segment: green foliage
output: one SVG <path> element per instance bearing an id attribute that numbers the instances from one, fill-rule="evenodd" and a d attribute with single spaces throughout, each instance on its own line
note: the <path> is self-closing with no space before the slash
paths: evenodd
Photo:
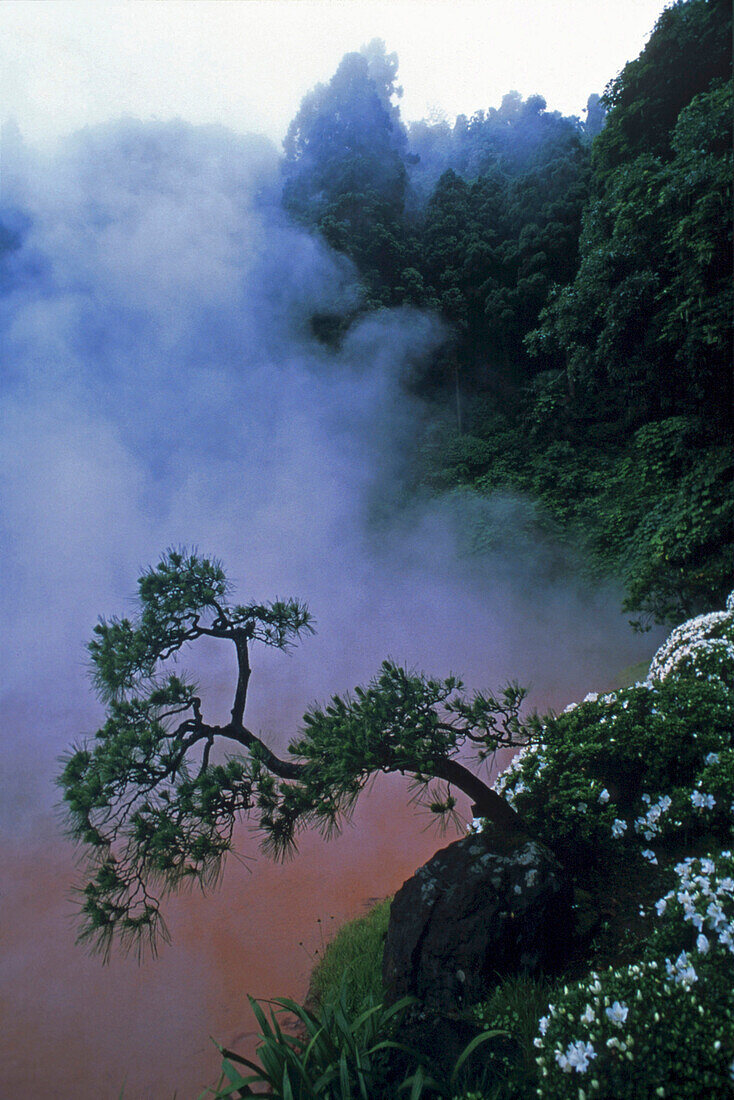
<path id="1" fill-rule="evenodd" d="M 346 54 L 328 85 L 318 85 L 305 98 L 285 137 L 283 206 L 295 218 L 319 230 L 330 245 L 352 257 L 360 269 L 374 306 L 390 300 L 390 291 L 405 263 L 405 227 L 401 221 L 407 184 L 404 154 L 406 135 L 393 99 L 403 93 L 396 85 L 397 57 L 386 54 L 384 44 L 376 39 L 359 53 Z"/>
<path id="2" fill-rule="evenodd" d="M 654 905 L 655 923 L 644 961 L 599 972 L 559 991 L 540 1023 L 540 1033 L 535 1040 L 540 1071 L 538 1096 L 577 1098 L 580 1085 L 587 1096 L 610 1100 L 638 1097 L 723 1097 L 731 1095 L 734 1070 L 734 862 L 729 850 L 714 858 L 689 859 L 676 866 L 676 886 Z"/>
<path id="3" fill-rule="evenodd" d="M 450 169 L 466 180 L 491 177 L 519 180 L 541 177 L 552 179 L 562 161 L 578 152 L 582 135 L 577 119 L 562 117 L 558 112 L 548 111 L 545 98 L 535 95 L 524 101 L 518 92 L 514 91 L 504 95 L 500 107 L 477 111 L 469 118 L 460 115 L 452 128 L 444 121 L 411 123 L 409 130 L 410 149 L 417 161 L 411 166 L 411 181 L 421 197 L 429 195 L 444 172 Z M 560 195 L 554 191 L 552 199 Z"/>
<path id="4" fill-rule="evenodd" d="M 730 56 L 731 16 L 725 5 L 705 0 L 679 2 L 663 13 L 642 55 L 626 67 L 606 94 L 610 108 L 606 126 L 595 142 L 591 201 L 584 214 L 579 269 L 575 279 L 552 297 L 527 345 L 546 367 L 565 367 L 572 392 L 572 414 L 617 423 L 621 432 L 672 416 L 704 416 L 718 435 L 730 438 L 733 426 L 730 365 L 731 277 L 732 86 Z"/>
<path id="5" fill-rule="evenodd" d="M 99 622 L 90 648 L 94 679 L 106 708 L 106 720 L 93 739 L 69 751 L 59 778 L 72 837 L 83 847 L 88 878 L 82 890 L 83 937 L 107 952 L 116 933 L 125 944 L 155 943 L 156 935 L 165 935 L 159 895 L 193 883 L 205 888 L 215 882 L 231 845 L 235 822 L 245 814 L 260 831 L 264 851 L 281 857 L 293 851 L 299 830 L 313 824 L 329 833 L 339 828 L 372 775 L 379 771 L 408 773 L 429 809 L 441 818 L 451 817 L 457 800 L 451 786 L 464 790 L 491 817 L 514 820 L 514 813 L 485 783 L 454 758 L 465 743 L 472 746 L 480 762 L 500 747 L 520 743 L 527 737 L 528 721 L 519 717 L 525 691 L 512 683 L 499 693 L 463 694 L 459 679 L 436 680 L 386 662 L 370 685 L 306 711 L 301 733 L 290 742 L 290 758 L 281 759 L 243 723 L 251 671 L 249 649 L 254 642 L 284 650 L 313 628 L 307 607 L 296 600 L 230 605 L 226 578 L 220 564 L 197 555 L 170 551 L 139 579 L 138 617 Z M 238 664 L 230 719 L 226 724 L 208 725 L 198 687 L 172 672 L 169 665 L 184 648 L 210 637 L 234 645 Z M 223 742 L 236 745 L 239 754 L 215 763 L 210 753 Z"/>
<path id="6" fill-rule="evenodd" d="M 223 1048 L 222 1077 L 217 1087 L 202 1095 L 222 1100 L 226 1097 L 244 1097 L 263 1094 L 252 1091 L 252 1085 L 266 1085 L 268 1095 L 280 1100 L 390 1100 L 400 1095 L 419 1100 L 425 1095 L 448 1100 L 453 1094 L 465 1066 L 478 1048 L 496 1037 L 496 1031 L 481 1033 L 469 1042 L 458 1058 L 449 1076 L 443 1075 L 415 1050 L 395 1038 L 405 1024 L 414 999 L 405 997 L 387 1009 L 381 1004 L 371 1004 L 358 1014 L 349 1011 L 343 992 L 338 999 L 329 999 L 317 1014 L 287 998 L 275 999 L 269 1020 L 254 998 L 249 999 L 261 1030 L 256 1063 Z M 298 1034 L 292 1035 L 283 1030 L 277 1018 L 285 1012 L 297 1023 Z M 251 1072 L 243 1074 L 236 1066 L 242 1066 Z"/>
<path id="7" fill-rule="evenodd" d="M 631 1100 L 639 1096 L 689 1098 L 730 1096 L 731 1083 L 733 998 L 731 966 L 723 971 L 709 961 L 698 966 L 696 985 L 678 984 L 666 974 L 664 963 L 653 961 L 592 973 L 589 979 L 565 990 L 551 1009 L 547 1030 L 539 1043 L 539 1097 L 577 1099 L 580 1087 L 586 1096 L 609 1100 Z M 607 1013 L 616 1010 L 626 1018 L 617 1024 Z"/>
<path id="8" fill-rule="evenodd" d="M 659 620 L 676 618 L 719 603 L 727 593 L 734 565 L 734 499 L 730 491 L 734 467 L 734 457 L 729 446 L 706 446 L 697 423 L 680 418 L 674 418 L 642 427 L 623 451 L 595 502 L 593 526 L 589 544 L 597 555 L 611 565 L 616 556 L 627 588 L 626 609 L 639 609 Z"/>
<path id="9" fill-rule="evenodd" d="M 302 734 L 290 743 L 289 751 L 305 764 L 297 785 L 284 789 L 281 803 L 269 823 L 272 844 L 287 842 L 297 821 L 318 825 L 328 836 L 343 816 L 350 814 L 361 791 L 376 772 L 398 772 L 412 776 L 419 797 L 436 815 L 452 814 L 456 802 L 451 793 L 437 793 L 431 782 L 436 779 L 456 784 L 475 799 L 491 792 L 472 788 L 473 776 L 453 758 L 467 743 L 481 762 L 502 746 L 521 744 L 534 720 L 519 717 L 526 691 L 511 683 L 498 694 L 477 692 L 470 698 L 462 694 L 463 683 L 453 676 L 440 680 L 409 672 L 385 660 L 378 676 L 366 687 L 355 687 L 354 695 L 334 696 L 326 707 L 314 706 L 304 714 Z M 494 808 L 489 805 L 484 812 L 491 816 Z"/>
<path id="10" fill-rule="evenodd" d="M 676 836 L 708 833 L 713 829 L 728 837 L 731 822 L 727 803 L 720 804 L 717 815 L 696 812 L 689 798 L 706 774 L 705 756 L 731 747 L 732 691 L 719 681 L 700 683 L 687 681 L 634 687 L 579 705 L 570 712 L 549 720 L 544 730 L 542 747 L 526 753 L 500 787 L 533 831 L 553 847 L 568 864 L 583 874 L 611 861 L 635 865 L 646 837 L 648 842 Z M 672 801 L 661 817 L 647 823 L 647 814 L 664 794 Z M 707 714 L 706 728 L 701 729 L 700 714 Z"/>
<path id="11" fill-rule="evenodd" d="M 115 933 L 125 945 L 155 944 L 157 936 L 166 935 L 157 894 L 195 882 L 203 886 L 215 883 L 230 845 L 236 815 L 246 811 L 266 813 L 275 792 L 266 766 L 276 758 L 241 724 L 249 672 L 247 646 L 252 640 L 284 650 L 312 626 L 307 608 L 295 600 L 267 604 L 229 605 L 227 582 L 219 562 L 173 549 L 140 577 L 138 589 L 139 615 L 135 618 L 100 620 L 89 648 L 94 683 L 106 707 L 106 720 L 93 739 L 69 751 L 60 776 L 70 835 L 84 847 L 88 880 L 81 892 L 82 938 L 108 953 Z M 240 669 L 232 721 L 227 727 L 211 727 L 204 722 L 197 686 L 170 671 L 170 663 L 182 650 L 204 636 L 227 640 L 237 647 Z M 230 737 L 248 751 L 244 757 L 212 765 L 209 754 L 216 736 Z"/>
<path id="12" fill-rule="evenodd" d="M 584 214 L 580 266 L 574 282 L 555 294 L 541 317 L 541 327 L 528 337 L 528 347 L 547 368 L 564 362 L 573 390 L 573 412 L 617 422 L 623 430 L 671 415 L 706 415 L 720 431 L 731 431 L 731 384 L 729 374 L 731 296 L 731 227 L 728 212 L 731 205 L 731 84 L 718 83 L 687 104 L 670 136 L 673 151 L 669 161 L 645 152 L 608 173 L 597 171 L 595 197 Z"/>
<path id="13" fill-rule="evenodd" d="M 391 899 L 387 898 L 372 907 L 368 913 L 345 924 L 326 946 L 311 975 L 310 995 L 319 1007 L 342 996 L 349 1015 L 357 1016 L 370 1004 L 380 1003 L 384 996 L 382 977 L 382 958 L 389 917 Z"/>
<path id="14" fill-rule="evenodd" d="M 287 140 L 285 207 L 354 259 L 365 287 L 364 308 L 405 303 L 438 311 L 450 325 L 452 337 L 410 387 L 458 410 L 459 434 L 423 475 L 433 488 L 473 485 L 483 492 L 518 489 L 539 501 L 554 522 L 589 553 L 591 576 L 613 573 L 626 588 L 625 608 L 640 615 L 636 622 L 669 621 L 718 604 L 734 569 L 732 469 L 734 398 L 731 369 L 732 263 L 731 205 L 732 155 L 731 13 L 724 0 L 680 0 L 662 13 L 645 49 L 610 85 L 602 103 L 590 96 L 587 126 L 547 110 L 542 96 L 505 95 L 500 107 L 448 122 L 414 124 L 407 139 L 395 105 L 397 61 L 380 43 L 345 58 L 332 82 L 307 96 Z M 493 405 L 493 416 L 475 416 L 473 398 Z"/>
<path id="15" fill-rule="evenodd" d="M 668 154 L 670 147 L 670 134 L 680 113 L 692 99 L 717 79 L 727 79 L 731 73 L 731 7 L 725 0 L 678 0 L 662 13 L 644 50 L 638 58 L 628 63 L 607 89 L 604 100 L 609 109 L 605 126 L 594 146 L 594 161 L 600 170 L 609 170 L 641 153 Z"/>
<path id="16" fill-rule="evenodd" d="M 386 1010 L 381 1004 L 372 1005 L 357 1016 L 350 1014 L 343 999 L 327 1002 L 319 1016 L 286 997 L 274 1000 L 269 1019 L 251 996 L 249 1000 L 260 1029 L 260 1041 L 257 1051 L 258 1063 L 223 1049 L 222 1077 L 218 1086 L 202 1095 L 216 1098 L 264 1095 L 253 1090 L 252 1085 L 267 1086 L 267 1094 L 278 1100 L 376 1100 L 387 1095 L 384 1091 L 388 1070 L 388 1053 L 400 1048 L 392 1037 L 412 1002 L 407 997 Z M 283 1030 L 277 1016 L 285 1014 L 296 1020 L 299 1034 L 293 1035 Z M 236 1066 L 241 1066 L 247 1071 L 244 1075 Z"/>
<path id="17" fill-rule="evenodd" d="M 494 268 L 483 288 L 488 326 L 475 342 L 485 358 L 501 365 L 503 353 L 512 359 L 515 383 L 526 380 L 524 391 L 488 415 L 466 410 L 466 432 L 434 451 L 426 478 L 432 486 L 469 485 L 484 493 L 518 490 L 544 505 L 552 519 L 589 553 L 591 575 L 616 574 L 626 589 L 625 609 L 641 613 L 638 622 L 669 621 L 716 605 L 727 592 L 734 567 L 732 468 L 731 277 L 732 87 L 730 77 L 730 14 L 722 4 L 691 0 L 666 10 L 641 57 L 626 67 L 608 94 L 608 122 L 595 141 L 590 201 L 583 215 L 578 271 L 567 243 L 565 269 L 547 239 L 559 228 L 541 218 L 520 230 L 516 253 L 503 235 L 483 238 L 481 256 Z M 433 283 L 454 285 L 470 252 L 471 188 L 453 181 L 444 198 L 439 185 L 435 201 L 445 208 L 445 263 L 434 262 Z M 516 343 L 524 336 L 525 351 L 536 362 L 520 371 Z M 520 319 L 519 309 L 532 304 L 540 325 Z M 527 282 L 541 275 L 557 285 L 536 289 Z M 509 257 L 518 280 L 513 288 L 503 265 Z M 495 211 L 505 211 L 500 190 L 494 192 Z M 527 266 L 516 266 L 523 248 L 527 249 Z M 452 229 L 462 205 L 462 230 Z M 568 230 L 577 224 L 569 210 Z"/>
<path id="18" fill-rule="evenodd" d="M 486 1031 L 499 1030 L 503 1033 L 483 1050 L 483 1057 L 488 1060 L 497 1080 L 492 1095 L 498 1100 L 518 1100 L 532 1094 L 537 1081 L 536 1053 L 534 1042 L 540 1018 L 546 1010 L 553 985 L 546 979 L 518 975 L 501 980 L 488 999 L 472 1008 L 473 1015 Z"/>
<path id="19" fill-rule="evenodd" d="M 734 865 L 729 847 L 734 828 L 734 593 L 725 609 L 681 624 L 655 654 L 646 682 L 603 696 L 593 696 L 546 721 L 541 742 L 524 750 L 498 781 L 498 788 L 514 801 L 545 841 L 564 855 L 575 880 L 577 919 L 581 922 L 584 908 L 617 917 L 615 927 L 597 935 L 591 947 L 613 963 L 557 988 L 543 1013 L 533 1044 L 537 1058 L 537 1096 L 552 1098 L 697 1097 L 730 1095 L 734 1076 Z M 709 856 L 680 855 L 708 850 Z"/>
<path id="20" fill-rule="evenodd" d="M 485 496 L 511 493 L 525 498 L 526 506 L 517 510 L 558 542 L 565 536 L 579 548 L 577 566 L 593 577 L 616 574 L 626 589 L 625 610 L 640 613 L 637 622 L 674 620 L 720 603 L 727 593 L 734 570 L 734 497 L 731 492 L 734 462 L 731 446 L 711 443 L 697 418 L 674 417 L 646 424 L 621 443 L 604 441 L 604 427 L 588 429 L 585 439 L 552 439 L 563 391 L 537 379 L 535 406 L 519 424 L 496 412 L 488 414 L 479 406 L 467 416 L 469 431 L 461 435 L 448 428 L 435 425 L 423 448 L 424 480 L 431 489 L 445 491 L 459 486 L 475 489 Z"/>
<path id="21" fill-rule="evenodd" d="M 531 101 L 515 111 L 507 101 L 498 112 L 475 116 L 434 186 L 416 228 L 414 266 L 421 276 L 424 305 L 441 311 L 457 333 L 456 358 L 466 383 L 472 387 L 486 385 L 489 365 L 506 376 L 507 383 L 523 382 L 529 365 L 523 346 L 523 338 L 535 324 L 553 281 L 570 279 L 576 271 L 578 236 L 582 205 L 586 197 L 587 153 L 573 125 L 530 106 Z M 521 166 L 510 157 L 510 151 L 529 151 L 534 142 L 525 132 L 526 127 L 542 127 L 546 121 L 554 138 L 546 137 L 544 156 Z M 472 144 L 482 152 L 475 168 L 465 146 Z"/>
<path id="22" fill-rule="evenodd" d="M 543 839 L 583 878 L 614 863 L 634 870 L 682 840 L 691 844 L 696 837 L 719 837 L 724 843 L 733 830 L 731 809 L 734 696 L 734 609 L 693 619 L 675 630 L 655 656 L 647 681 L 603 696 L 589 696 L 560 715 L 547 717 L 539 742 L 524 748 L 497 782 L 497 789 L 513 803 L 536 835 Z"/>

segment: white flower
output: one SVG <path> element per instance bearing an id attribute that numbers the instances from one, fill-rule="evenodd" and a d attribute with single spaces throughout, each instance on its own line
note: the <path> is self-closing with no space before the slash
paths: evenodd
<path id="1" fill-rule="evenodd" d="M 592 1044 L 580 1040 L 570 1044 L 565 1052 L 555 1051 L 555 1058 L 561 1069 L 565 1072 L 570 1072 L 573 1068 L 579 1073 L 583 1073 L 588 1069 L 589 1063 L 596 1055 Z"/>
<path id="2" fill-rule="evenodd" d="M 591 1005 L 587 1003 L 584 1013 L 580 1017 L 581 1022 L 589 1024 L 596 1022 L 596 1016 L 594 1010 Z"/>
<path id="3" fill-rule="evenodd" d="M 658 862 L 654 852 L 651 849 L 641 850 L 641 855 L 652 864 L 657 864 Z"/>
<path id="4" fill-rule="evenodd" d="M 615 819 L 611 828 L 612 837 L 615 839 L 619 839 L 627 829 L 627 823 L 624 821 L 619 819 Z"/>
<path id="5" fill-rule="evenodd" d="M 713 752 L 709 752 L 704 759 L 704 765 L 711 765 L 717 763 L 719 760 L 719 753 Z"/>
<path id="6" fill-rule="evenodd" d="M 626 1021 L 629 1009 L 625 1004 L 615 1001 L 611 1007 L 606 1008 L 605 1012 L 610 1021 L 614 1024 L 620 1026 Z"/>
<path id="7" fill-rule="evenodd" d="M 655 904 L 655 908 L 658 916 L 662 916 L 665 911 L 667 906 L 667 902 L 666 898 L 660 898 Z"/>
<path id="8" fill-rule="evenodd" d="M 669 976 L 672 977 L 676 984 L 682 984 L 685 988 L 689 988 L 692 983 L 698 980 L 698 975 L 690 962 L 686 952 L 681 952 L 674 965 L 666 958 L 666 970 Z"/>
<path id="9" fill-rule="evenodd" d="M 700 954 L 704 954 L 708 953 L 710 946 L 709 941 L 705 935 L 701 933 L 698 936 L 696 942 L 696 947 Z"/>
<path id="10" fill-rule="evenodd" d="M 690 799 L 694 807 L 712 809 L 715 807 L 715 799 L 713 795 L 705 795 L 701 792 L 696 790 L 691 793 Z"/>
<path id="11" fill-rule="evenodd" d="M 545 1036 L 550 1021 L 549 1017 L 541 1017 L 539 1021 L 539 1030 L 541 1035 Z"/>
<path id="12" fill-rule="evenodd" d="M 712 901 L 707 907 L 706 913 L 709 920 L 716 929 L 720 924 L 726 924 L 726 917 L 720 905 Z"/>
<path id="13" fill-rule="evenodd" d="M 605 804 L 609 801 L 610 797 L 609 791 L 605 787 L 600 793 L 598 799 L 600 803 Z"/>

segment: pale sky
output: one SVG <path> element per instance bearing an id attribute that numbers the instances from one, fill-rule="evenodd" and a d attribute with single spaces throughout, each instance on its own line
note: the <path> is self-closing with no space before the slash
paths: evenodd
<path id="1" fill-rule="evenodd" d="M 400 79 L 406 91 L 400 108 L 406 121 L 427 116 L 433 108 L 451 117 L 496 105 L 508 90 L 545 95 L 549 108 L 581 116 L 590 92 L 600 91 L 628 60 L 637 57 L 664 6 L 664 0 L 116 0 L 3 0 L 0 4 L 0 109 L 3 121 L 14 117 L 28 143 L 39 146 L 80 127 L 125 115 L 148 119 L 181 117 L 195 123 L 218 122 L 240 131 L 260 131 L 279 142 L 305 93 L 317 82 L 329 80 L 343 54 L 379 36 L 400 58 Z"/>

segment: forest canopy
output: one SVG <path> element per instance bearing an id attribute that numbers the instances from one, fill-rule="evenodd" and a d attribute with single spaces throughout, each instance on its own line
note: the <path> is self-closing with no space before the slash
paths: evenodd
<path id="1" fill-rule="evenodd" d="M 500 105 L 455 119 L 402 124 L 396 59 L 380 41 L 345 57 L 331 81 L 307 94 L 285 140 L 284 209 L 354 261 L 364 288 L 363 310 L 408 305 L 436 311 L 448 325 L 452 336 L 410 385 L 433 409 L 414 483 L 443 491 L 467 485 L 483 493 L 500 489 L 527 494 L 540 504 L 559 532 L 583 547 L 591 576 L 616 575 L 640 626 L 717 606 L 728 590 L 734 566 L 732 331 L 732 93 L 730 5 L 719 0 L 679 0 L 662 13 L 641 56 L 627 64 L 602 95 L 590 94 L 584 121 L 549 110 L 544 96 L 507 92 Z M 314 331 L 328 342 L 338 342 L 352 318 L 313 318 Z"/>

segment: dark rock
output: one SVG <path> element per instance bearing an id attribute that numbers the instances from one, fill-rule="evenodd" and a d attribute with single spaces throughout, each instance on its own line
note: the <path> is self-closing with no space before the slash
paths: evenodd
<path id="1" fill-rule="evenodd" d="M 501 976 L 517 973 L 554 972 L 570 954 L 573 924 L 571 887 L 557 860 L 545 846 L 524 836 L 502 837 L 486 833 L 467 837 L 442 849 L 401 887 L 393 899 L 383 961 L 383 979 L 391 1001 L 406 994 L 417 996 L 426 1007 L 452 1011 L 482 999 Z"/>

